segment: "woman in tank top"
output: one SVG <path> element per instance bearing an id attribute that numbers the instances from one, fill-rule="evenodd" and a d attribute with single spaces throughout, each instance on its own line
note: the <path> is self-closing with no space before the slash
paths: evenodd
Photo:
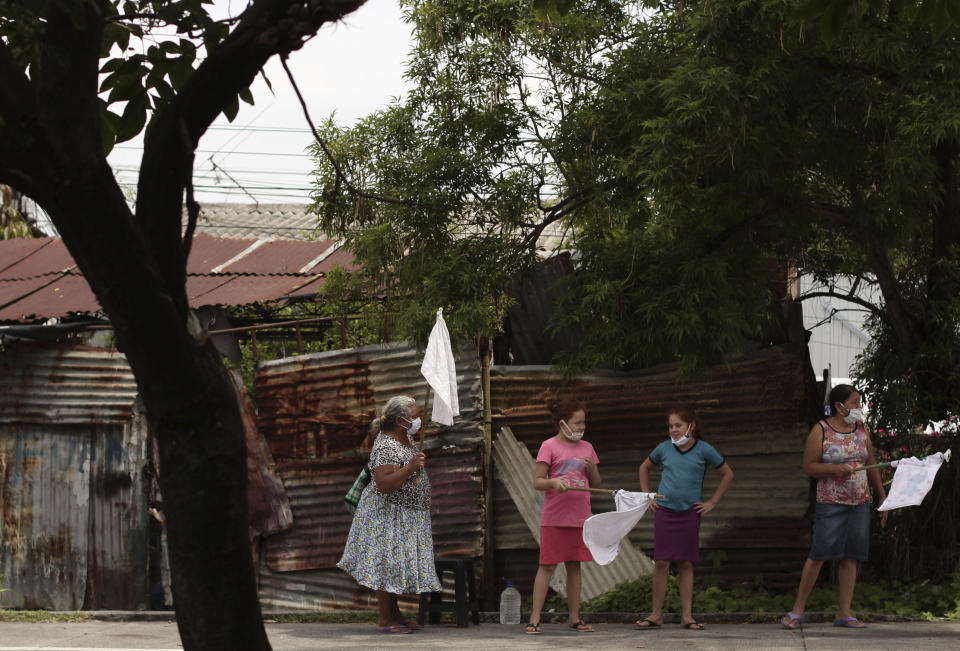
<path id="1" fill-rule="evenodd" d="M 853 386 L 842 384 L 832 388 L 830 395 L 830 415 L 813 426 L 809 434 L 805 448 L 803 466 L 804 472 L 817 480 L 816 506 L 811 549 L 802 571 L 797 597 L 793 609 L 781 619 L 783 628 L 796 629 L 801 625 L 806 602 L 815 584 L 824 560 L 838 560 L 838 609 L 833 626 L 864 629 L 864 624 L 852 615 L 850 609 L 855 585 L 858 562 L 867 560 L 869 548 L 870 504 L 870 485 L 881 502 L 886 497 L 879 470 L 854 471 L 859 467 L 876 464 L 870 436 L 864 425 L 860 394 Z M 885 524 L 887 515 L 884 511 L 880 524 Z"/>

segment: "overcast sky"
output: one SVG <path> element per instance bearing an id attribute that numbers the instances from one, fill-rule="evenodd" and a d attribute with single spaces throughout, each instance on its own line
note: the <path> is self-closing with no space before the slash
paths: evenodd
<path id="1" fill-rule="evenodd" d="M 202 202 L 308 203 L 311 161 L 303 152 L 312 140 L 298 101 L 282 68 L 274 57 L 265 68 L 273 91 L 258 77 L 253 87 L 254 107 L 241 102 L 240 112 L 232 124 L 221 116 L 202 139 L 196 156 L 195 177 L 197 197 Z M 403 77 L 404 67 L 411 45 L 409 24 L 404 23 L 396 0 L 368 0 L 365 5 L 338 24 L 324 26 L 317 35 L 300 50 L 291 55 L 289 65 L 306 100 L 313 120 L 318 123 L 334 112 L 339 123 L 350 124 L 386 105 L 393 97 L 402 97 L 408 85 Z M 134 187 L 142 149 L 142 139 L 119 144 L 108 158 L 123 187 Z M 218 0 L 217 13 L 234 14 L 246 4 L 240 0 Z"/>

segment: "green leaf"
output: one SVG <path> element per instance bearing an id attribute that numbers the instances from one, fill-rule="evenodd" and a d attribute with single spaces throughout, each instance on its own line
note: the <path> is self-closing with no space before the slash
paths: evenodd
<path id="1" fill-rule="evenodd" d="M 223 115 L 227 118 L 229 122 L 233 121 L 237 115 L 239 110 L 239 101 L 236 97 L 226 105 L 223 110 Z"/>

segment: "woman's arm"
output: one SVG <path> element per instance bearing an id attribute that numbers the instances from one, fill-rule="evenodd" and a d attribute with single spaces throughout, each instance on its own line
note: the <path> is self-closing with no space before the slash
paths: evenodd
<path id="1" fill-rule="evenodd" d="M 698 513 L 703 514 L 710 512 L 715 507 L 726 492 L 733 481 L 734 474 L 728 463 L 723 463 L 717 470 L 721 475 L 721 479 L 719 484 L 711 498 L 705 502 L 696 502 L 693 507 Z"/>
<path id="2" fill-rule="evenodd" d="M 424 467 L 425 461 L 425 454 L 421 452 L 414 455 L 410 462 L 403 466 L 389 464 L 385 464 L 374 468 L 374 479 L 380 492 L 386 494 L 392 493 L 399 489 L 408 478 L 418 470 Z"/>
<path id="3" fill-rule="evenodd" d="M 648 493 L 650 492 L 649 483 L 649 476 L 650 470 L 655 466 L 648 456 L 641 465 L 639 469 L 639 478 L 642 492 Z M 658 505 L 654 499 L 651 499 L 648 508 L 649 510 L 654 511 L 658 508 Z"/>
<path id="4" fill-rule="evenodd" d="M 826 464 L 821 462 L 822 454 L 823 432 L 822 426 L 818 423 L 811 429 L 805 446 L 803 460 L 803 471 L 809 476 L 817 479 L 831 477 L 846 477 L 853 471 L 853 466 L 848 464 Z"/>
<path id="5" fill-rule="evenodd" d="M 565 492 L 568 488 L 568 484 L 562 478 L 555 478 L 551 479 L 547 478 L 548 471 L 549 467 L 547 463 L 543 462 L 537 462 L 535 470 L 534 485 L 535 490 L 544 491 L 552 488 L 558 492 Z"/>
<path id="6" fill-rule="evenodd" d="M 878 468 L 873 468 L 863 472 L 867 472 L 868 481 L 879 501 L 881 504 L 886 498 L 886 492 L 882 481 L 882 477 Z M 865 465 L 873 465 L 877 463 L 869 432 L 867 432 L 866 442 L 867 454 L 867 461 Z M 881 516 L 881 526 L 885 526 L 889 511 L 884 511 Z"/>

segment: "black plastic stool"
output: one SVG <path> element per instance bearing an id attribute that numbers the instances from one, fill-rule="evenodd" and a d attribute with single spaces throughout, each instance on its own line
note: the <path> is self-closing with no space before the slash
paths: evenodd
<path id="1" fill-rule="evenodd" d="M 429 613 L 430 624 L 439 624 L 441 612 L 454 612 L 456 617 L 456 626 L 461 627 L 468 627 L 468 614 L 472 614 L 472 620 L 475 625 L 479 625 L 479 613 L 473 569 L 473 558 L 445 558 L 435 560 L 435 565 L 438 577 L 442 586 L 443 578 L 443 572 L 448 571 L 454 573 L 455 601 L 442 601 L 442 592 L 428 593 L 421 593 L 419 603 L 418 622 L 421 626 L 425 624 L 427 614 Z"/>

